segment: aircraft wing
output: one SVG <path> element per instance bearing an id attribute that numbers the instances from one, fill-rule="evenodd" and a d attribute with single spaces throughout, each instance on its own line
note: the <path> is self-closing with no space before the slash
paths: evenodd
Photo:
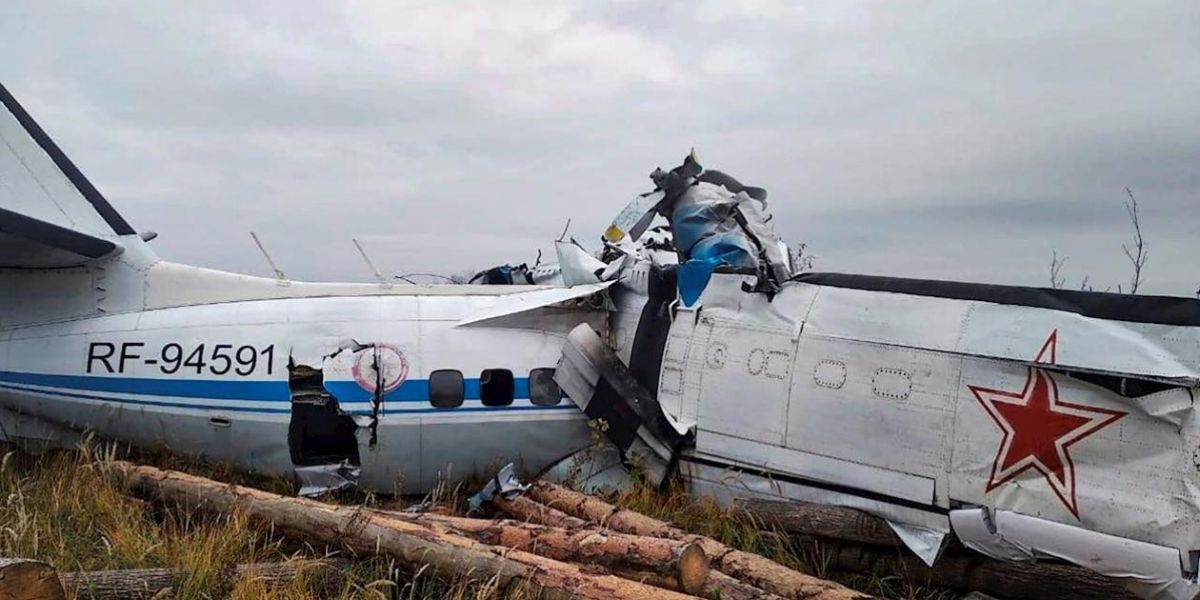
<path id="1" fill-rule="evenodd" d="M 533 289 L 529 291 L 501 296 L 492 304 L 470 315 L 456 324 L 456 327 L 492 323 L 502 318 L 539 309 L 563 302 L 585 298 L 604 290 L 613 285 L 615 280 L 595 283 L 577 285 L 569 287 L 553 287 Z"/>
<path id="2" fill-rule="evenodd" d="M 118 237 L 137 234 L 38 125 L 8 91 L 0 85 L 0 176 L 0 268 L 56 268 L 80 265 L 118 253 L 123 249 Z"/>

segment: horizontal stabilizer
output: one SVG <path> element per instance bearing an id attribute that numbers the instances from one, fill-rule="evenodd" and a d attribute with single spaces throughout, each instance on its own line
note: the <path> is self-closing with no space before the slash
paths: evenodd
<path id="1" fill-rule="evenodd" d="M 113 241 L 97 237 L 0 208 L 0 268 L 60 268 L 80 265 L 118 253 L 122 247 Z"/>
<path id="2" fill-rule="evenodd" d="M 137 234 L 8 91 L 0 84 L 0 268 L 54 268 L 75 266 L 112 255 L 122 249 L 119 237 Z"/>

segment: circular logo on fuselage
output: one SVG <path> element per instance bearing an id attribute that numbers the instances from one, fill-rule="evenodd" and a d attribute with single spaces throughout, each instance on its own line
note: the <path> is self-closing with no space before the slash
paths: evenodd
<path id="1" fill-rule="evenodd" d="M 364 352 L 360 353 L 352 368 L 352 373 L 357 384 L 368 392 L 375 393 L 378 382 L 382 382 L 383 392 L 386 393 L 398 388 L 406 379 L 410 368 L 406 358 L 401 350 L 392 344 L 376 344 L 371 352 Z"/>

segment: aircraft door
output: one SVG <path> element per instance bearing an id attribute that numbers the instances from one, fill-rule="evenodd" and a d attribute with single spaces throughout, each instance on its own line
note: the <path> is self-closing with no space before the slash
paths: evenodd
<path id="1" fill-rule="evenodd" d="M 712 320 L 701 316 L 699 307 L 691 308 L 679 307 L 674 317 L 664 351 L 659 380 L 658 399 L 664 411 L 680 423 L 690 424 L 698 422 L 702 377 L 706 351 L 712 331 Z"/>
<path id="2" fill-rule="evenodd" d="M 788 418 L 788 399 L 798 339 L 793 327 L 782 327 L 778 324 L 750 323 L 713 317 L 702 317 L 701 321 L 708 321 L 709 339 L 692 347 L 699 367 L 705 374 L 704 388 L 699 403 L 699 425 L 702 430 L 776 446 L 783 446 Z"/>

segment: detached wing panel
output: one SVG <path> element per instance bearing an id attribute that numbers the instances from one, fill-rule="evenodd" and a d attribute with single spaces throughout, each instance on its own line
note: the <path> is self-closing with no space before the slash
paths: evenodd
<path id="1" fill-rule="evenodd" d="M 0 190 L 0 268 L 52 268 L 78 265 L 108 256 L 121 250 L 117 237 L 136 233 L 46 134 L 7 90 L 0 84 Z"/>

